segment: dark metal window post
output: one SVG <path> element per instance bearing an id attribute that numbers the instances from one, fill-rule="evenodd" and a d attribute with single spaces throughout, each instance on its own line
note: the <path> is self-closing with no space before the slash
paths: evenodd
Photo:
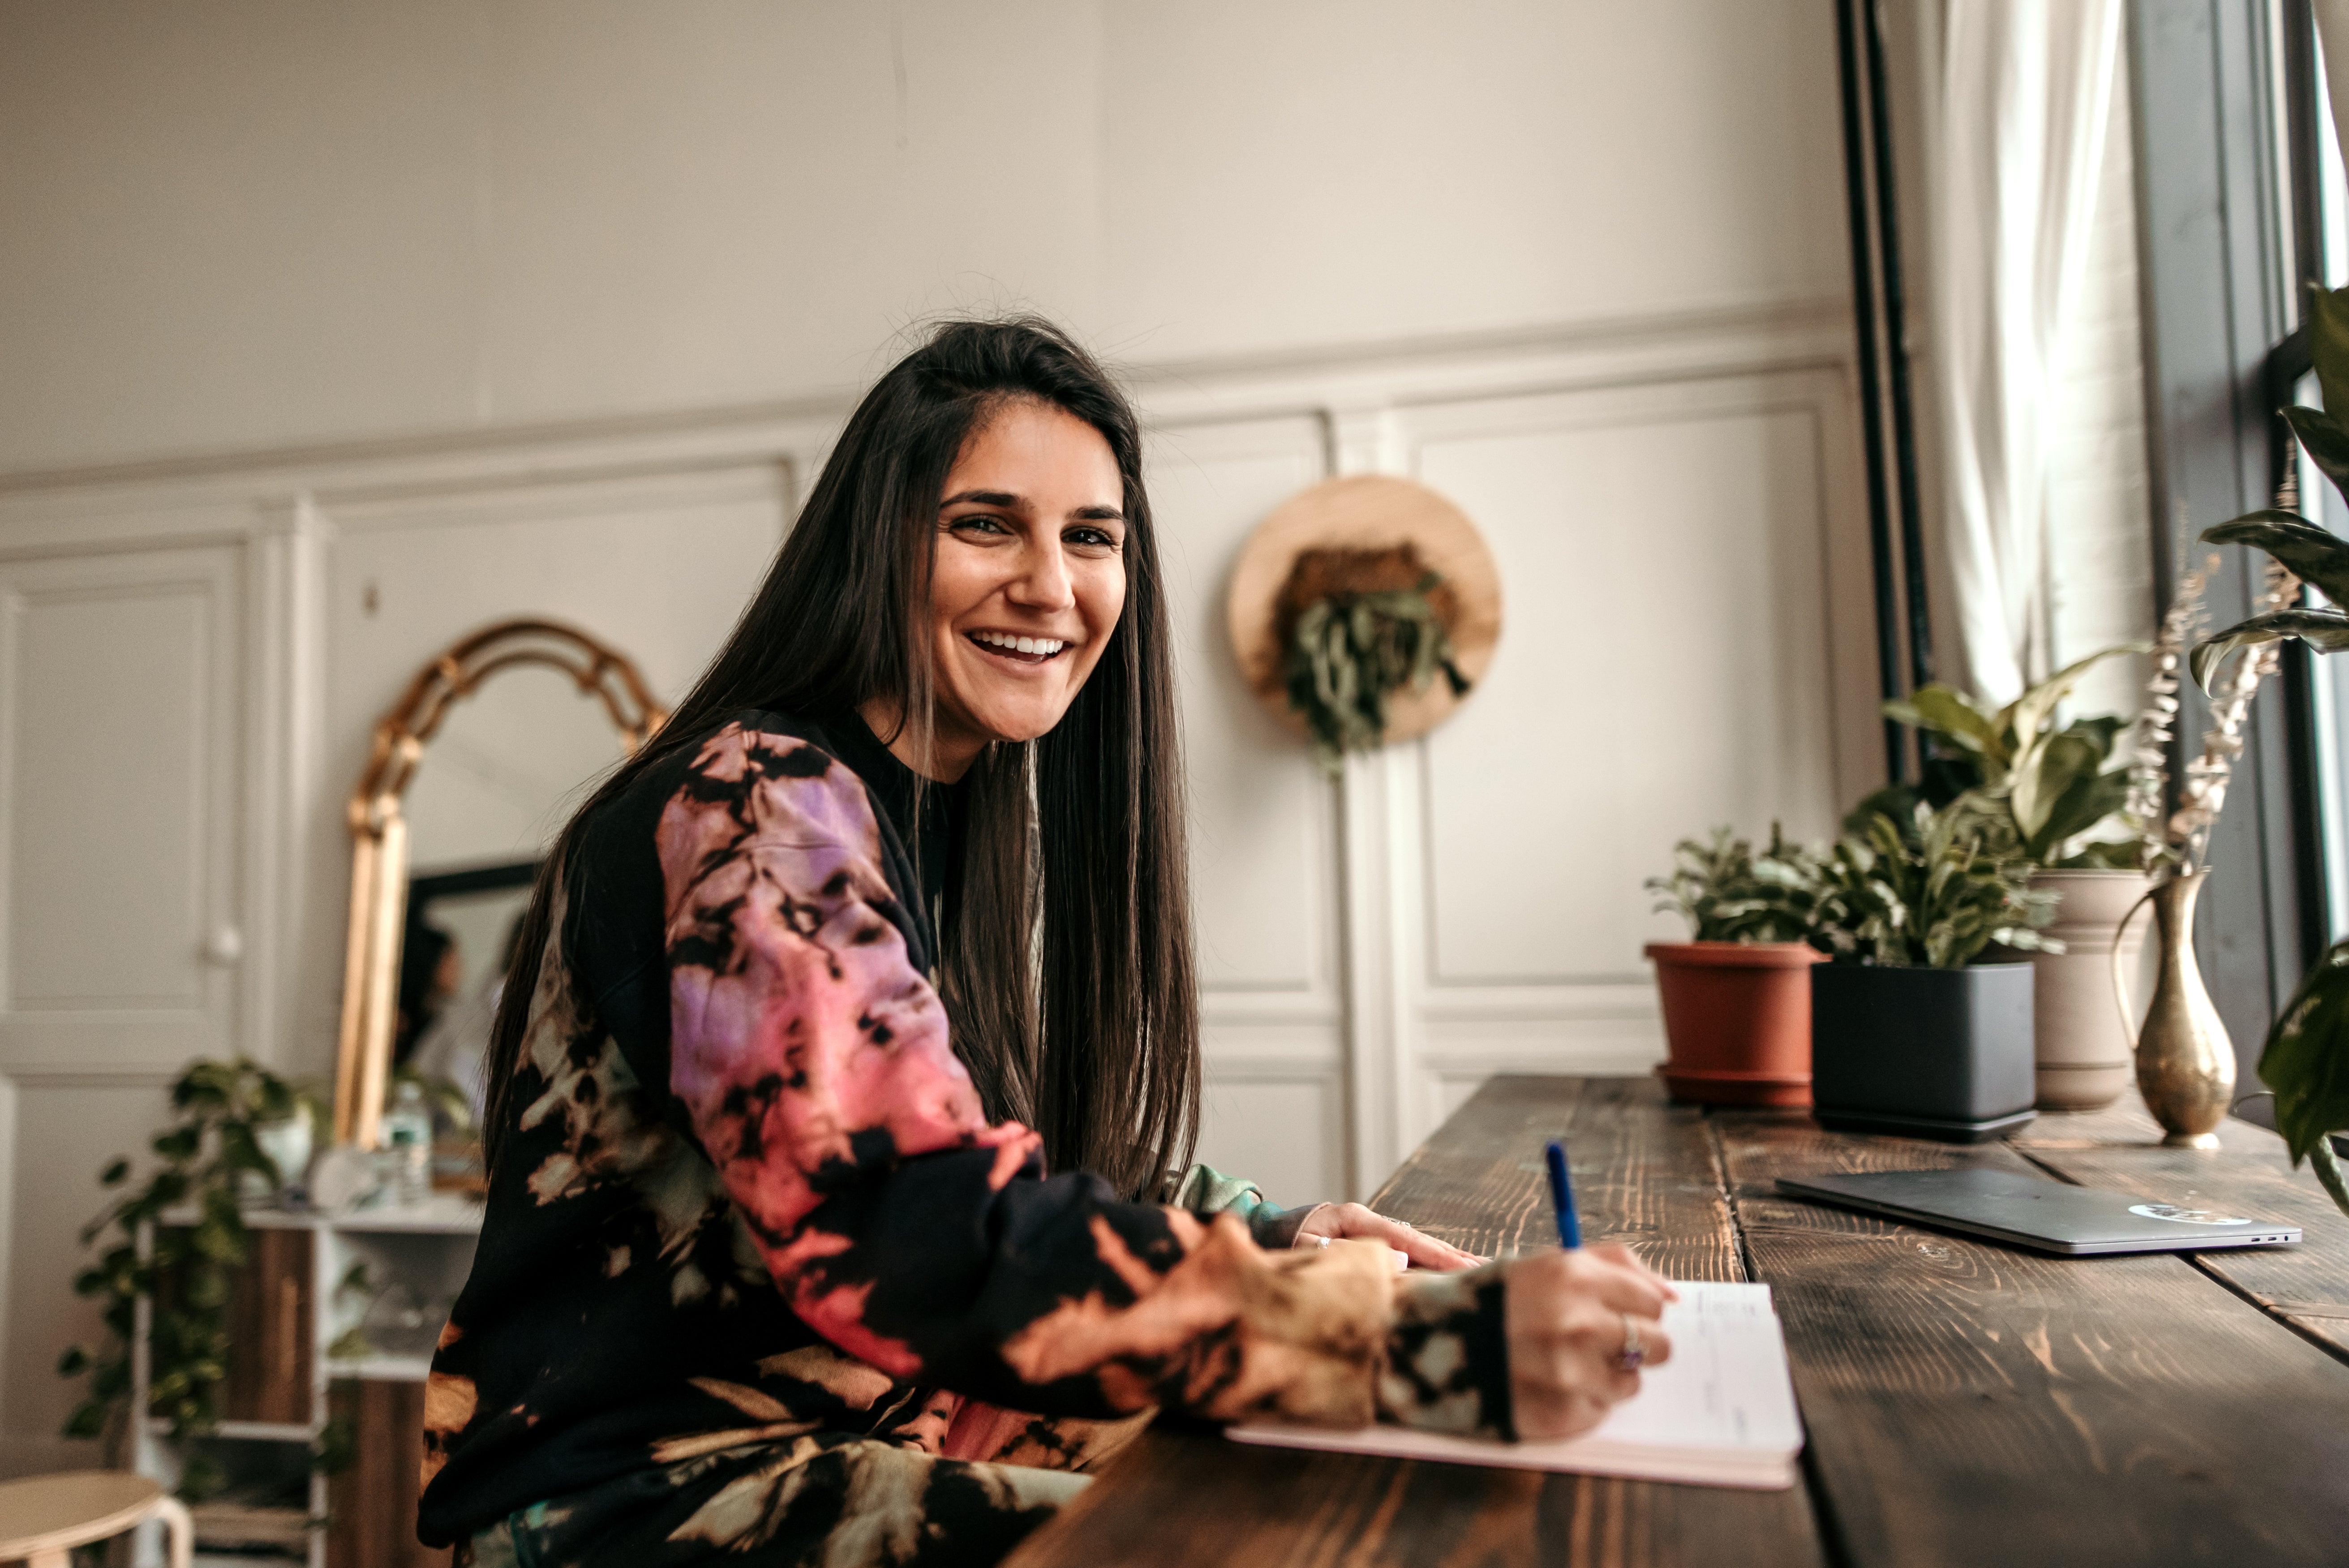
<path id="1" fill-rule="evenodd" d="M 1899 697 L 1931 679 L 1931 653 L 1906 322 L 1907 316 L 1882 23 L 1878 0 L 1836 0 L 1859 386 L 1868 499 L 1880 691 L 1886 699 Z M 1883 722 L 1888 778 L 1899 783 L 1908 774 L 1903 728 L 1888 717 Z M 1905 682 L 1900 661 L 1904 596 L 1909 666 Z M 1888 483 L 1887 425 L 1890 434 L 1890 480 Z"/>
<path id="2" fill-rule="evenodd" d="M 2288 433 L 2278 417 L 2306 261 L 2283 247 L 2289 227 L 2313 239 L 2313 202 L 2298 181 L 2314 174 L 2311 159 L 2294 156 L 2303 171 L 2278 166 L 2279 126 L 2303 148 L 2313 148 L 2312 118 L 2294 127 L 2274 98 L 2278 62 L 2285 67 L 2287 94 L 2313 93 L 2313 66 L 2292 57 L 2291 36 L 2309 28 L 2306 0 L 2286 0 L 2282 39 L 2273 35 L 2269 7 L 2236 0 L 2133 0 L 2127 20 L 2136 170 L 2156 614 L 2166 608 L 2195 535 L 2209 525 L 2270 504 L 2289 456 Z M 2305 651 L 2286 652 L 2283 678 L 2262 688 L 2208 857 L 2213 871 L 2199 910 L 2196 940 L 2205 978 L 2236 1046 L 2242 1088 L 2256 1088 L 2253 1068 L 2271 1018 L 2315 954 L 2310 941 L 2324 929 Z M 2261 589 L 2261 560 L 2230 547 L 2207 600 L 2219 625 L 2249 616 Z M 2189 686 L 2182 696 L 2173 769 L 2199 749 L 2209 707 Z"/>

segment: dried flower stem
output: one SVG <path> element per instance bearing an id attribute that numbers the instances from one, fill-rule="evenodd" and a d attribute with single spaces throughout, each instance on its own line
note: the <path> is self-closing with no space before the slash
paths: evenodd
<path id="1" fill-rule="evenodd" d="M 2268 643 L 2246 653 L 2213 701 L 2200 754 L 2187 765 L 2180 791 L 2180 809 L 2168 819 L 2166 838 L 2178 858 L 2180 875 L 2204 868 L 2210 831 L 2224 805 L 2234 763 L 2244 748 L 2243 731 L 2252 700 L 2262 681 L 2280 668 L 2281 643 Z M 2267 614 L 2299 602 L 2301 579 L 2271 560 L 2265 576 L 2266 589 L 2255 607 L 2254 614 Z"/>
<path id="2" fill-rule="evenodd" d="M 2204 594 L 2221 560 L 2215 552 L 2206 556 L 2200 567 L 2182 573 L 2157 637 L 2135 748 L 2128 763 L 2128 793 L 2124 810 L 2142 835 L 2141 864 L 2149 873 L 2177 855 L 2176 847 L 2164 829 L 2163 815 L 2168 782 L 2168 756 L 2179 704 L 2178 693 L 2186 651 L 2208 623 Z"/>

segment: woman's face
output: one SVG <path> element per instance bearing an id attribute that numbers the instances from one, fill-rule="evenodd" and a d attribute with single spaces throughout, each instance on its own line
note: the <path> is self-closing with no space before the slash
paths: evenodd
<path id="1" fill-rule="evenodd" d="M 958 778 L 986 742 L 1034 740 L 1056 725 L 1097 663 L 1118 622 L 1125 593 L 1123 492 L 1119 470 L 1107 441 L 1093 427 L 1053 405 L 1022 398 L 999 404 L 966 441 L 946 481 L 939 507 L 930 595 L 936 721 L 932 771 L 941 778 Z"/>

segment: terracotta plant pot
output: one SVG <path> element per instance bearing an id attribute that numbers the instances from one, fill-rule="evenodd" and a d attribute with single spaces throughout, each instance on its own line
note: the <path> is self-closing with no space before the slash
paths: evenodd
<path id="1" fill-rule="evenodd" d="M 1800 943 L 1746 944 L 1710 941 L 1677 944 L 1650 943 L 1644 952 L 1655 963 L 1670 1059 L 1657 1069 L 1674 1099 L 1713 1105 L 1802 1106 L 1811 1104 L 1810 970 L 1824 956 Z"/>
<path id="2" fill-rule="evenodd" d="M 2057 893 L 2061 898 L 2047 933 L 2063 940 L 2065 952 L 2029 954 L 2033 971 L 2036 1106 L 2045 1110 L 2090 1110 L 2109 1105 L 2130 1085 L 2134 1074 L 2134 1040 L 2115 999 L 2112 969 L 2117 926 L 2150 885 L 2142 872 L 2120 870 L 2044 870 L 2032 876 L 2033 889 Z M 2149 920 L 2139 919 L 2121 943 L 2124 971 L 2134 976 Z"/>

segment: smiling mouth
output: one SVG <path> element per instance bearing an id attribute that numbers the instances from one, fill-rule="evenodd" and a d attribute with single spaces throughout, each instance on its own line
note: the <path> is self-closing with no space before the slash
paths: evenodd
<path id="1" fill-rule="evenodd" d="M 965 634 L 968 640 L 987 653 L 1019 664 L 1034 665 L 1047 662 L 1067 651 L 1073 645 L 1061 639 L 1034 638 L 997 631 L 978 631 Z"/>

